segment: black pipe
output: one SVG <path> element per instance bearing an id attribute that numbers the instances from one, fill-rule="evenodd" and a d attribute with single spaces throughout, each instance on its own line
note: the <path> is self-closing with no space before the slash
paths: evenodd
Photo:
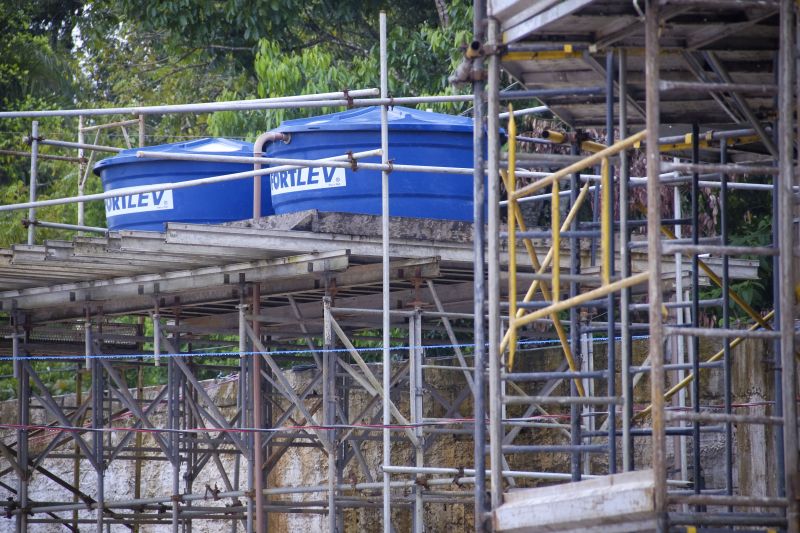
<path id="1" fill-rule="evenodd" d="M 774 416 L 783 417 L 784 410 L 782 401 L 783 395 L 781 349 L 780 339 L 775 339 L 773 345 L 775 374 L 774 375 Z M 783 426 L 778 424 L 775 428 L 775 444 L 777 464 L 777 496 L 782 497 L 786 496 L 785 485 L 785 472 Z M 776 255 L 772 259 L 773 275 L 773 302 L 775 313 L 773 324 L 781 324 L 780 300 L 781 296 L 780 287 L 781 272 L 780 267 L 780 256 Z M 778 247 L 780 242 L 779 235 L 779 225 L 775 219 L 780 210 L 778 192 L 778 176 L 773 176 L 772 203 L 773 220 L 772 225 L 772 246 Z M 778 65 L 776 57 L 773 70 L 777 79 Z M 777 123 L 773 128 L 773 135 L 777 138 Z M 777 110 L 777 99 L 775 99 L 775 107 Z"/>
<path id="2" fill-rule="evenodd" d="M 570 340 L 574 360 L 580 369 L 581 358 L 580 333 L 581 324 L 577 306 L 571 306 L 569 310 Z M 573 403 L 570 407 L 571 445 L 576 446 L 581 443 L 581 430 L 580 407 Z M 570 276 L 580 275 L 580 250 L 578 238 L 570 235 Z M 571 454 L 571 472 L 573 481 L 581 480 L 582 460 L 581 452 L 577 451 Z M 574 206 L 577 200 L 580 184 L 580 173 L 575 173 L 570 176 L 570 209 Z M 569 283 L 569 294 L 570 298 L 577 296 L 581 290 L 574 276 Z M 572 142 L 570 147 L 571 155 L 575 156 L 579 154 L 580 148 L 578 142 Z M 570 396 L 577 396 L 577 388 L 575 380 L 570 380 Z M 574 235 L 578 227 L 577 217 L 575 217 L 570 226 L 570 230 Z"/>
<path id="3" fill-rule="evenodd" d="M 693 412 L 700 413 L 700 368 L 699 337 L 695 336 L 690 337 L 693 348 L 692 360 L 695 379 L 692 380 L 692 396 Z M 693 172 L 691 183 L 691 213 L 692 243 L 696 246 L 699 242 L 699 224 L 698 220 L 699 200 L 699 172 Z M 696 420 L 693 424 L 693 486 L 695 494 L 700 494 L 701 487 L 700 440 L 700 423 Z M 692 304 L 691 308 L 692 316 L 692 327 L 699 327 L 699 272 L 698 255 L 694 253 L 691 260 L 692 294 Z M 699 126 L 695 121 L 692 125 L 692 164 L 699 164 Z M 702 511 L 701 506 L 696 506 L 695 511 Z"/>
<path id="4" fill-rule="evenodd" d="M 600 232 L 597 230 L 568 230 L 559 232 L 560 236 L 564 238 L 572 237 L 579 238 L 595 238 L 600 236 Z M 516 236 L 519 238 L 538 239 L 548 239 L 552 237 L 552 232 L 548 231 L 532 231 L 517 232 Z M 501 232 L 500 236 L 503 238 L 507 237 L 507 232 Z"/>
<path id="5" fill-rule="evenodd" d="M 614 294 L 610 293 L 607 297 L 607 355 L 608 367 L 607 396 L 616 397 L 616 364 Z M 606 116 L 607 146 L 613 146 L 615 137 L 614 132 L 614 53 L 611 49 L 606 52 Z M 616 406 L 610 405 L 608 409 L 608 425 L 609 475 L 617 472 L 616 457 Z M 614 205 L 614 168 L 609 159 L 608 168 L 609 205 L 607 207 L 609 220 L 615 220 Z M 610 276 L 614 277 L 614 233 L 612 225 L 611 236 L 607 244 L 610 248 L 608 256 L 609 260 L 608 271 Z"/>
<path id="6" fill-rule="evenodd" d="M 724 375 L 724 402 L 726 414 L 732 414 L 732 363 L 730 349 L 730 343 L 725 340 L 723 347 Z M 728 245 L 728 175 L 723 173 L 720 177 L 721 181 L 720 198 L 720 230 L 723 246 Z M 726 253 L 722 258 L 722 274 L 723 328 L 730 329 L 730 300 L 729 257 Z M 732 423 L 728 421 L 725 425 L 726 459 L 726 494 L 733 495 L 733 440 Z M 728 164 L 727 143 L 723 141 L 720 145 L 720 164 Z M 733 507 L 729 507 L 728 512 L 734 512 Z"/>
<path id="7" fill-rule="evenodd" d="M 672 218 L 666 218 L 661 220 L 663 225 L 686 225 L 691 223 L 691 218 L 682 218 L 678 219 Z M 628 220 L 628 227 L 644 227 L 647 223 L 647 219 Z M 579 228 L 591 228 L 600 226 L 600 222 L 583 221 L 579 223 Z M 620 224 L 615 222 L 614 225 L 614 229 L 620 229 Z"/>
<path id="8" fill-rule="evenodd" d="M 484 283 L 485 237 L 485 217 L 483 208 L 484 192 L 484 173 L 476 170 L 473 181 L 473 214 L 474 230 L 473 247 L 475 259 L 474 266 L 474 333 L 475 350 L 474 367 L 474 393 L 473 414 L 475 420 L 484 420 L 486 415 L 485 402 L 485 391 L 486 333 L 485 320 L 476 318 L 483 317 L 486 298 Z M 474 425 L 474 443 L 473 458 L 476 472 L 474 491 L 475 498 L 474 513 L 474 526 L 476 533 L 480 533 L 486 530 L 486 513 L 489 504 L 487 499 L 485 478 L 486 432 L 486 424 L 479 423 Z M 482 127 L 474 127 L 473 144 L 473 169 L 484 169 L 484 156 L 482 148 L 484 144 L 485 103 L 484 98 L 486 84 L 479 76 L 473 80 L 473 113 L 474 123 Z M 473 33 L 474 41 L 483 42 L 485 38 L 485 19 L 486 7 L 485 0 L 473 0 Z M 473 61 L 473 73 L 483 74 L 483 59 L 479 54 Z"/>
<path id="9" fill-rule="evenodd" d="M 552 302 L 548 301 L 536 301 L 534 302 L 518 302 L 517 304 L 518 308 L 527 309 L 540 309 L 552 305 Z M 596 300 L 591 300 L 582 302 L 580 307 L 586 308 L 591 307 L 597 307 L 604 308 L 608 305 L 608 301 L 605 299 L 598 299 Z"/>
<path id="10" fill-rule="evenodd" d="M 538 381 L 546 381 L 552 379 L 564 379 L 587 378 L 592 378 L 597 379 L 606 377 L 606 370 L 600 371 L 561 372 L 540 372 L 514 373 L 506 374 L 504 379 L 517 382 Z"/>
<path id="11" fill-rule="evenodd" d="M 506 91 L 498 93 L 500 101 L 508 101 L 546 97 L 567 96 L 590 95 L 602 95 L 606 90 L 602 87 L 573 87 L 571 88 L 545 89 L 538 89 L 519 91 Z"/>

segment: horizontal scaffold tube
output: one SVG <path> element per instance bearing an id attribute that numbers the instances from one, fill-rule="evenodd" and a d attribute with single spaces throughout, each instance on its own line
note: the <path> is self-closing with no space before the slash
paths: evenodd
<path id="1" fill-rule="evenodd" d="M 456 95 L 368 98 L 379 94 L 370 88 L 360 91 L 351 91 L 347 93 L 328 93 L 316 95 L 304 95 L 282 98 L 241 100 L 192 104 L 182 104 L 155 106 L 61 110 L 21 111 L 8 111 L 0 112 L 0 118 L 31 118 L 85 116 L 132 115 L 158 115 L 188 113 L 209 113 L 223 111 L 249 111 L 269 109 L 340 107 L 352 108 L 357 107 L 409 105 L 440 103 L 464 103 L 473 101 L 473 95 Z M 520 114 L 526 114 L 542 112 L 547 110 L 545 106 L 523 110 Z M 509 99 L 530 98 L 523 92 L 514 92 L 504 98 Z M 101 129 L 102 124 L 92 129 Z"/>
<path id="2" fill-rule="evenodd" d="M 344 92 L 345 91 L 262 99 L 236 100 L 221 102 L 210 102 L 189 104 L 138 106 L 98 109 L 94 108 L 65 110 L 19 111 L 0 112 L 0 118 L 28 118 L 62 116 L 95 116 L 102 115 L 135 114 L 145 115 L 152 114 L 185 113 L 216 112 L 215 111 L 260 109 L 267 107 L 271 104 L 314 101 L 355 97 L 374 96 L 379 94 L 378 89 L 364 89 Z"/>
<path id="3" fill-rule="evenodd" d="M 286 164 L 301 167 L 315 167 L 320 165 L 320 160 L 306 160 L 283 158 L 236 156 L 211 155 L 183 153 L 171 153 L 140 151 L 135 155 L 140 158 L 146 158 L 162 160 L 177 160 L 234 163 L 241 163 Z M 373 170 L 395 172 L 439 173 L 448 174 L 473 175 L 473 168 L 461 167 L 437 166 L 397 164 L 390 164 L 343 161 L 341 157 L 339 161 L 325 161 L 325 166 L 344 168 L 353 168 L 357 170 Z"/>
<path id="4" fill-rule="evenodd" d="M 418 467 L 396 466 L 383 466 L 381 470 L 394 474 L 412 474 L 435 475 L 460 475 L 475 476 L 475 470 L 467 468 L 462 469 L 445 467 Z M 569 473 L 547 472 L 534 472 L 510 470 L 502 470 L 502 477 L 510 477 L 531 479 L 554 480 L 571 480 L 573 476 Z M 583 478 L 586 479 L 601 477 L 593 475 L 584 475 Z M 490 477 L 491 472 L 488 468 L 485 476 Z"/>
<path id="5" fill-rule="evenodd" d="M 174 501 L 172 495 L 113 501 L 105 501 L 101 506 L 105 509 L 121 509 L 149 505 L 168 504 Z M 49 505 L 34 505 L 27 511 L 34 513 L 61 512 L 98 509 L 101 505 L 95 501 L 85 503 L 61 503 Z M 241 490 L 219 492 L 215 494 L 207 493 L 180 494 L 181 503 L 197 501 L 206 501 L 247 497 L 247 491 Z M 315 486 L 289 487 L 279 487 L 263 489 L 264 495 L 279 495 L 317 493 L 322 493 L 329 490 L 328 484 Z M 340 484 L 335 488 L 340 491 L 380 491 L 383 487 L 383 482 L 365 482 L 352 484 Z M 427 480 L 429 486 L 446 486 L 455 484 L 474 483 L 474 476 L 464 476 L 457 478 Z M 390 489 L 403 489 L 416 486 L 416 480 L 397 480 L 391 482 Z M 12 511 L 12 515 L 22 511 L 17 510 Z"/>
<path id="6" fill-rule="evenodd" d="M 27 227 L 29 225 L 57 229 L 98 233 L 108 233 L 109 229 L 105 228 L 91 226 L 79 225 L 51 222 L 39 220 L 33 220 L 23 219 L 22 224 Z"/>
<path id="7" fill-rule="evenodd" d="M 66 148 L 87 149 L 87 150 L 104 152 L 119 153 L 124 149 L 115 147 L 101 145 L 81 143 L 66 141 L 53 140 L 44 138 L 39 138 L 37 142 L 41 145 L 45 145 Z M 32 141 L 28 136 L 24 140 L 28 142 Z"/>
<path id="8" fill-rule="evenodd" d="M 261 176 L 298 168 L 296 165 L 284 165 L 265 169 L 215 176 L 180 182 L 153 184 L 123 188 L 105 192 L 81 196 L 45 200 L 0 206 L 0 212 L 32 208 L 75 203 L 119 197 L 134 194 L 192 187 L 201 185 L 231 181 L 257 176 Z M 340 161 L 373 156 L 379 154 L 381 150 L 372 150 L 353 154 L 349 154 L 317 160 L 316 164 L 326 164 L 332 161 Z"/>

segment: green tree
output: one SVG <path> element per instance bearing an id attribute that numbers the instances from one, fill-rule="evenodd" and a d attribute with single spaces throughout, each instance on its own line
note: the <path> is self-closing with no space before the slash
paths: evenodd
<path id="1" fill-rule="evenodd" d="M 286 41 L 275 36 L 262 38 L 259 42 L 254 64 L 259 97 L 266 98 L 294 94 L 308 94 L 347 89 L 379 87 L 379 49 L 377 15 L 365 20 L 363 11 L 347 9 L 348 1 L 335 12 L 322 11 L 329 22 L 319 21 L 320 13 L 308 17 Z M 388 14 L 390 29 L 388 38 L 389 88 L 391 95 L 454 94 L 457 90 L 448 84 L 447 77 L 462 56 L 457 44 L 467 44 L 471 35 L 471 4 L 464 0 L 454 0 L 437 11 L 434 3 L 407 2 L 393 3 Z M 251 136 L 260 131 L 276 127 L 282 120 L 334 111 L 314 109 L 280 110 L 249 114 L 215 113 L 208 122 L 214 134 L 225 135 L 245 131 Z M 466 106 L 455 104 L 431 105 L 437 110 L 453 112 L 462 111 Z M 375 1 L 375 15 L 383 5 Z"/>
<path id="2" fill-rule="evenodd" d="M 379 86 L 378 49 L 378 11 L 387 10 L 389 25 L 390 90 L 395 95 L 453 93 L 445 78 L 462 55 L 455 45 L 467 43 L 470 36 L 471 5 L 467 0 L 406 0 L 388 1 L 272 0 L 177 0 L 142 4 L 132 0 L 2 1 L 5 5 L 0 17 L 9 37 L 0 43 L 0 84 L 3 108 L 20 110 L 54 107 L 150 105 L 303 94 Z M 289 118 L 331 112 L 339 109 L 298 110 L 147 117 L 148 145 L 207 135 L 251 138 Z M 77 189 L 77 165 L 63 162 L 41 161 L 39 198 L 73 195 Z M 0 156 L 0 202 L 11 203 L 26 201 L 28 194 L 29 160 Z M 30 130 L 29 120 L 2 121 L 1 149 L 25 150 L 22 139 Z M 0 215 L 0 246 L 24 240 L 23 212 Z M 40 129 L 45 136 L 76 141 L 77 119 L 42 119 Z M 39 211 L 41 219 L 75 223 L 75 205 Z M 103 225 L 102 204 L 93 202 L 88 208 L 86 224 Z M 118 130 L 100 138 L 100 143 L 123 145 Z M 100 190 L 99 178 L 90 175 L 87 191 Z M 69 236 L 63 232 L 37 231 L 38 237 Z M 459 111 L 463 106 L 432 106 L 440 110 Z M 98 117 L 100 123 L 128 117 Z"/>

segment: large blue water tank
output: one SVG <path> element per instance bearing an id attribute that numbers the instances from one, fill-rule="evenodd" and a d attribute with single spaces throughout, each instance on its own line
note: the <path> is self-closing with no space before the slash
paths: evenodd
<path id="1" fill-rule="evenodd" d="M 163 231 L 165 222 L 205 223 L 210 224 L 245 219 L 252 216 L 253 182 L 251 178 L 178 189 L 130 195 L 104 200 L 108 228 L 115 230 L 123 229 Z M 136 158 L 136 152 L 143 151 L 162 153 L 182 153 L 212 155 L 253 156 L 253 144 L 245 142 L 220 138 L 205 138 L 187 142 L 168 144 L 125 150 L 113 157 L 102 160 L 95 165 L 94 172 L 100 176 L 105 191 L 135 186 L 186 181 L 201 178 L 252 170 L 254 166 L 247 164 L 205 162 Z M 272 213 L 266 192 L 266 201 L 262 203 L 265 216 Z"/>
<path id="2" fill-rule="evenodd" d="M 377 215 L 381 213 L 381 172 L 360 169 L 355 172 L 349 168 L 319 167 L 271 174 L 270 185 L 274 213 L 280 214 L 309 209 Z M 473 122 L 471 118 L 429 112 L 395 106 L 388 113 L 390 158 L 394 163 L 469 168 L 473 167 Z M 380 107 L 368 107 L 322 116 L 283 122 L 275 131 L 288 134 L 288 140 L 272 142 L 265 147 L 267 156 L 302 159 L 316 159 L 380 148 Z M 390 175 L 390 216 L 472 221 L 473 180 L 471 175 L 394 172 Z M 380 156 L 361 160 L 380 163 Z"/>

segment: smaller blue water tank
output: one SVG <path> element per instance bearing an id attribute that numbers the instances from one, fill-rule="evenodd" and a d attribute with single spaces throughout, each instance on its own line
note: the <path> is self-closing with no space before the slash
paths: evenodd
<path id="1" fill-rule="evenodd" d="M 123 196 L 104 200 L 108 228 L 114 230 L 122 229 L 164 231 L 166 222 L 180 222 L 210 224 L 246 219 L 252 217 L 253 191 L 253 178 L 247 178 L 226 182 Z M 253 156 L 253 143 L 219 138 L 205 138 L 187 142 L 168 144 L 125 150 L 115 156 L 102 160 L 95 165 L 94 172 L 101 177 L 104 190 L 108 191 L 135 186 L 186 181 L 208 177 L 254 170 L 252 165 L 244 164 L 136 158 L 136 152 L 181 153 L 210 155 Z M 262 202 L 264 215 L 272 214 L 268 194 L 264 194 L 267 200 Z"/>
<path id="2" fill-rule="evenodd" d="M 273 212 L 280 214 L 309 209 L 324 211 L 379 215 L 381 211 L 381 171 L 332 167 L 319 167 L 286 171 L 270 175 L 270 184 Z M 471 118 L 430 112 L 395 106 L 388 111 L 390 160 L 397 164 L 405 164 L 468 168 L 473 168 L 473 122 Z M 380 107 L 369 107 L 304 119 L 285 121 L 275 131 L 287 134 L 288 140 L 269 143 L 265 148 L 267 157 L 305 159 L 317 159 L 343 155 L 349 151 L 358 152 L 380 148 Z M 473 175 L 397 171 L 389 174 L 390 216 L 469 221 L 473 220 Z M 380 163 L 380 156 L 361 160 Z"/>

